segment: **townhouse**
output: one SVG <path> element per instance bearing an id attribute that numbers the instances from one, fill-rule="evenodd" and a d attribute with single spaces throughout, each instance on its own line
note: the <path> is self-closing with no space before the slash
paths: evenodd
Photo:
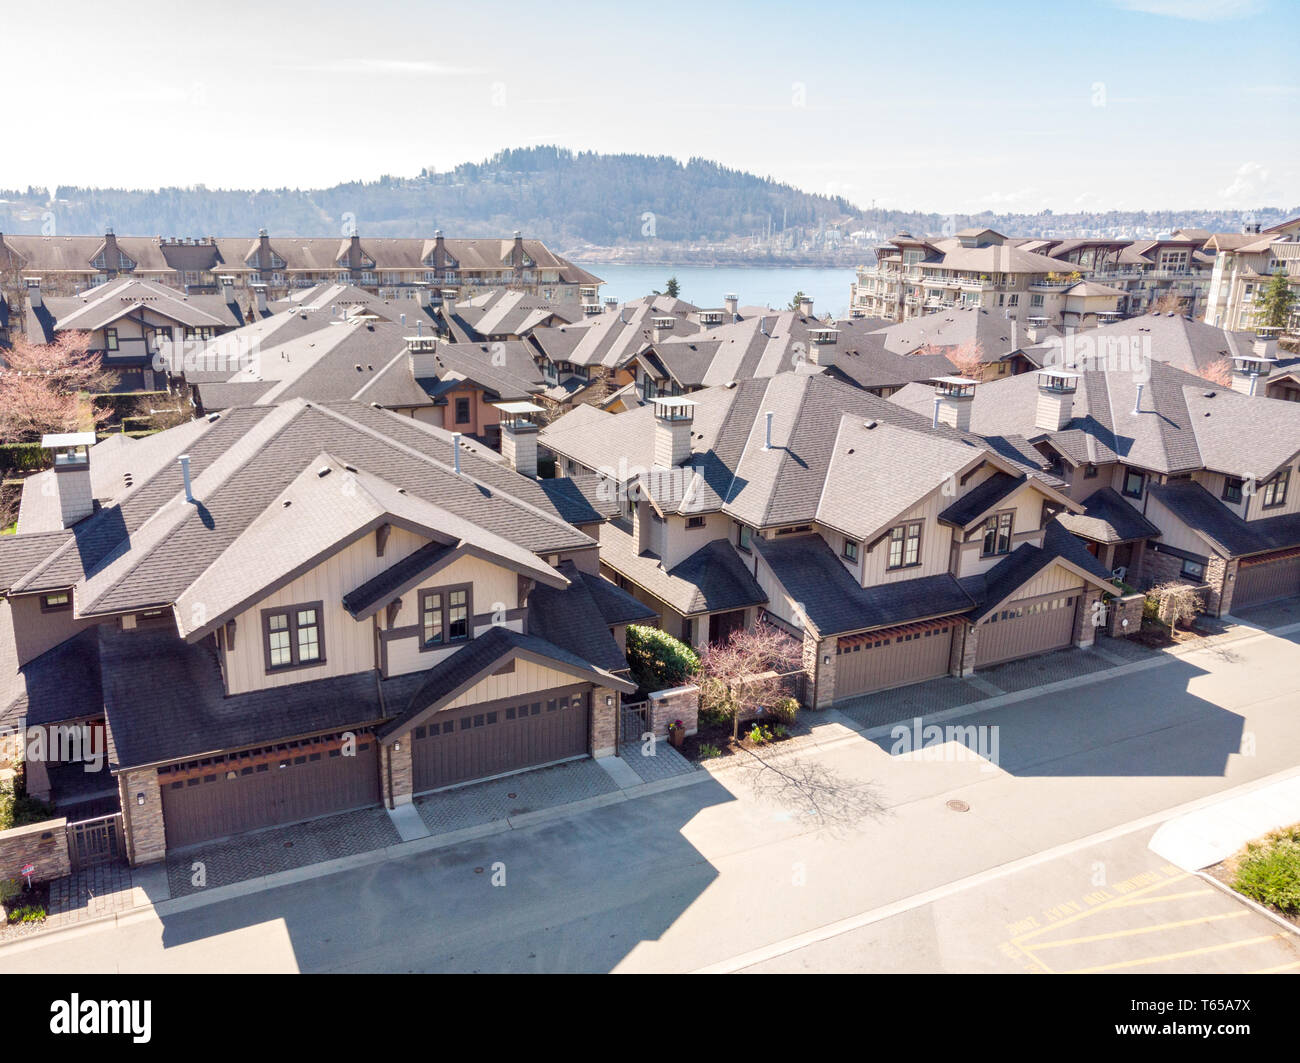
<path id="1" fill-rule="evenodd" d="M 710 327 L 700 334 L 655 336 L 634 356 L 636 378 L 634 389 L 626 394 L 627 403 L 645 404 L 658 396 L 688 395 L 700 389 L 740 380 L 770 377 L 784 371 L 824 372 L 878 394 L 887 394 L 909 382 L 954 374 L 954 366 L 942 353 L 913 355 L 912 349 L 900 353 L 888 348 L 889 330 L 879 331 L 886 323 L 877 319 L 855 318 L 845 322 L 822 321 L 812 315 L 812 301 L 807 299 L 798 310 L 736 313 L 731 323 Z"/>
<path id="2" fill-rule="evenodd" d="M 72 295 L 126 275 L 198 294 L 217 292 L 223 276 L 229 276 L 242 292 L 264 284 L 274 296 L 323 283 L 350 283 L 391 298 L 425 284 L 458 291 L 509 285 L 553 301 L 578 300 L 582 288 L 598 289 L 603 281 L 551 251 L 542 241 L 524 239 L 517 231 L 511 239 L 445 239 L 439 230 L 431 238 L 364 238 L 355 233 L 339 237 L 270 236 L 264 228 L 254 237 L 208 237 L 179 239 L 117 236 L 110 230 L 103 236 L 29 236 L 0 234 L 0 274 L 22 283 L 27 277 L 41 277 L 51 294 Z"/>
<path id="3" fill-rule="evenodd" d="M 542 764 L 614 752 L 619 697 L 633 689 L 620 643 L 625 623 L 648 616 L 648 609 L 600 577 L 595 527 L 602 518 L 570 486 L 556 481 L 570 524 L 534 479 L 522 477 L 485 449 L 440 430 L 363 403 L 320 404 L 293 398 L 278 404 L 233 408 L 136 442 L 121 437 L 95 445 L 91 434 L 47 438 L 55 467 L 27 481 L 20 531 L 0 541 L 0 723 L 24 725 L 30 741 L 50 741 L 45 755 L 28 758 L 28 789 L 64 810 L 120 808 L 127 852 L 133 864 L 162 859 L 167 851 L 217 837 L 380 802 L 394 808 L 418 793 Z M 65 755 L 56 737 L 85 728 L 106 764 L 96 772 L 88 755 Z"/>
<path id="4" fill-rule="evenodd" d="M 928 389 L 936 406 L 932 417 L 923 416 L 825 374 L 789 372 L 700 390 L 687 397 L 656 397 L 650 406 L 616 415 L 581 406 L 542 430 L 540 440 L 556 454 L 564 474 L 596 479 L 621 508 L 617 518 L 599 529 L 602 571 L 655 611 L 664 629 L 701 649 L 762 617 L 801 639 L 816 706 L 1074 644 L 1091 644 L 1096 601 L 1112 588 L 1108 571 L 1054 518 L 1083 508 L 1068 498 L 1046 457 L 1015 435 L 982 437 L 966 430 L 975 383 L 947 376 Z"/>
<path id="5" fill-rule="evenodd" d="M 1289 317 L 1282 330 L 1288 336 L 1300 336 L 1300 217 L 1265 230 L 1235 234 L 1216 234 L 1207 242 L 1206 249 L 1214 254 L 1214 264 L 1203 315 L 1207 323 L 1228 329 L 1243 330 L 1255 327 L 1257 316 L 1257 298 L 1276 273 L 1286 274 L 1288 286 L 1295 292 Z"/>
<path id="6" fill-rule="evenodd" d="M 25 336 L 31 343 L 49 343 L 60 333 L 86 333 L 89 349 L 100 354 L 104 367 L 116 374 L 118 391 L 151 391 L 164 387 L 166 378 L 159 361 L 160 353 L 172 343 L 201 342 L 229 333 L 250 321 L 249 312 L 242 308 L 231 285 L 226 285 L 223 294 L 186 294 L 156 282 L 124 277 L 70 297 L 45 296 L 39 276 L 26 278 Z"/>
<path id="7" fill-rule="evenodd" d="M 1300 594 L 1300 504 L 1295 485 L 1300 454 L 1300 407 L 1265 397 L 1261 381 L 1272 369 L 1265 345 L 1235 352 L 1230 385 L 1215 384 L 1157 358 L 1127 360 L 1128 344 L 1118 356 L 1102 350 L 1080 357 L 1073 368 L 1059 363 L 1037 372 L 978 386 L 971 403 L 970 430 L 982 434 L 1012 433 L 1028 439 L 1050 463 L 1066 494 L 1084 509 L 1058 517 L 1116 577 L 1143 589 L 1170 579 L 1204 587 L 1207 611 L 1215 616 Z M 910 384 L 890 400 L 920 414 L 933 399 L 926 389 Z"/>

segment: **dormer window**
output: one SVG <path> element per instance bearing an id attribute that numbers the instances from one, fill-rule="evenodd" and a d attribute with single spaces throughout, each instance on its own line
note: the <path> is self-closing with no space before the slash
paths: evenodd
<path id="1" fill-rule="evenodd" d="M 887 568 L 894 569 L 914 566 L 920 564 L 919 551 L 922 525 L 922 521 L 913 521 L 894 527 L 889 534 L 889 551 Z"/>
<path id="2" fill-rule="evenodd" d="M 1221 499 L 1230 504 L 1240 504 L 1243 496 L 1244 479 L 1237 477 L 1225 477 Z"/>
<path id="3" fill-rule="evenodd" d="M 323 632 L 321 623 L 322 603 L 317 602 L 292 607 L 262 610 L 266 672 L 312 666 L 324 662 Z"/>
<path id="4" fill-rule="evenodd" d="M 1010 550 L 1014 517 L 1014 511 L 1005 511 L 993 515 L 986 520 L 984 526 L 981 556 L 986 557 L 1008 554 Z"/>
<path id="5" fill-rule="evenodd" d="M 420 591 L 420 644 L 423 651 L 449 644 L 468 640 L 471 636 L 471 585 Z"/>

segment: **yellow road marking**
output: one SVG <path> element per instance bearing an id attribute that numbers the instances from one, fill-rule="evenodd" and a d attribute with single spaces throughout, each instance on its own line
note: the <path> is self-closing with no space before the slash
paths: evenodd
<path id="1" fill-rule="evenodd" d="M 1151 933 L 1221 920 L 1245 917 L 1251 913 L 1246 911 L 1233 912 L 1117 931 L 1084 937 L 1043 943 L 1029 946 L 1030 950 L 1035 952 L 1043 949 L 1068 946 Z"/>
<path id="2" fill-rule="evenodd" d="M 1291 963 L 1276 966 L 1255 971 L 1250 973 L 1256 974 L 1275 973 L 1300 968 L 1300 961 L 1296 961 Z"/>
<path id="3" fill-rule="evenodd" d="M 1227 950 L 1274 940 L 1283 937 L 1283 934 L 1274 934 L 1180 952 L 1074 970 L 1066 973 L 1074 974 L 1093 973 L 1148 965 L 1168 960 L 1173 960 Z"/>
<path id="4" fill-rule="evenodd" d="M 1027 932 L 1012 939 L 1017 944 L 1037 934 L 1069 924 L 1088 917 L 1098 912 L 1115 907 L 1119 901 L 1129 900 L 1191 876 L 1185 873 L 1149 885 L 1125 895 L 1120 896 L 1095 907 L 1058 921 Z"/>
<path id="5" fill-rule="evenodd" d="M 1125 907 L 1164 902 L 1170 900 L 1182 899 L 1210 894 L 1217 894 L 1216 890 L 1209 888 L 1178 893 L 1134 900 L 1119 900 L 1112 907 Z"/>

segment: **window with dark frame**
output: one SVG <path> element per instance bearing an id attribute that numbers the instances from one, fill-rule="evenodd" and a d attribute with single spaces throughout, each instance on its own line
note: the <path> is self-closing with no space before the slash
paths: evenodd
<path id="1" fill-rule="evenodd" d="M 1243 497 L 1244 479 L 1236 477 L 1226 477 L 1224 483 L 1221 499 L 1232 504 L 1239 504 Z"/>
<path id="2" fill-rule="evenodd" d="M 858 560 L 859 543 L 854 540 L 846 538 L 843 543 L 842 550 L 842 556 L 847 560 L 854 562 Z"/>
<path id="3" fill-rule="evenodd" d="M 324 652 L 321 619 L 321 602 L 263 611 L 264 641 L 266 668 L 268 672 L 319 664 L 324 662 Z"/>
<path id="4" fill-rule="evenodd" d="M 686 521 L 686 529 L 697 529 L 705 527 L 707 522 L 705 516 L 689 516 Z"/>
<path id="5" fill-rule="evenodd" d="M 470 408 L 470 399 L 466 397 L 458 397 L 455 401 L 455 422 L 458 424 L 467 424 L 471 421 Z"/>
<path id="6" fill-rule="evenodd" d="M 1094 464 L 1085 464 L 1083 472 L 1083 477 L 1087 479 L 1098 477 L 1098 466 Z"/>
<path id="7" fill-rule="evenodd" d="M 1262 485 L 1261 490 L 1263 508 L 1274 508 L 1285 504 L 1290 470 L 1286 469 L 1271 478 Z"/>
<path id="8" fill-rule="evenodd" d="M 737 542 L 738 548 L 746 552 L 750 552 L 752 539 L 752 530 L 747 526 L 743 524 L 737 524 Z"/>
<path id="9" fill-rule="evenodd" d="M 69 592 L 64 591 L 41 595 L 41 608 L 44 612 L 65 610 L 71 607 L 71 598 Z"/>
<path id="10" fill-rule="evenodd" d="M 1122 492 L 1125 496 L 1133 498 L 1141 498 L 1143 494 L 1145 478 L 1144 473 L 1134 470 L 1127 470 L 1124 477 Z"/>
<path id="11" fill-rule="evenodd" d="M 1003 511 L 990 516 L 984 524 L 984 529 L 981 556 L 986 557 L 1007 554 L 1010 550 L 1014 516 L 1014 511 Z"/>
<path id="12" fill-rule="evenodd" d="M 1183 578 L 1194 579 L 1199 581 L 1203 579 L 1204 575 L 1205 567 L 1203 563 L 1190 559 L 1182 559 L 1181 574 Z"/>
<path id="13" fill-rule="evenodd" d="M 105 343 L 106 350 L 115 351 L 119 349 L 117 328 L 110 328 L 104 329 Z"/>
<path id="14" fill-rule="evenodd" d="M 889 531 L 889 551 L 887 569 L 895 569 L 914 566 L 920 564 L 919 551 L 922 521 L 912 521 L 897 526 Z"/>
<path id="15" fill-rule="evenodd" d="M 471 637 L 470 586 L 460 586 L 420 591 L 420 640 L 421 650 L 466 640 Z"/>

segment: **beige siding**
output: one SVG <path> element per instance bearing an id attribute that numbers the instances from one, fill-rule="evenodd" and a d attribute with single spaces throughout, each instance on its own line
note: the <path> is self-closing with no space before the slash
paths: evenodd
<path id="1" fill-rule="evenodd" d="M 1243 491 L 1243 503 L 1237 504 L 1231 504 L 1223 500 L 1222 494 L 1226 478 L 1225 475 L 1204 470 L 1199 470 L 1192 474 L 1193 481 L 1199 483 L 1227 508 L 1239 516 L 1245 517 L 1245 496 Z M 1288 501 L 1290 501 L 1290 491 L 1288 491 Z M 1270 515 L 1276 511 L 1269 511 Z M 1260 508 L 1256 506 L 1256 511 Z"/>
<path id="2" fill-rule="evenodd" d="M 1289 469 L 1290 474 L 1288 480 L 1285 505 L 1264 509 L 1263 504 L 1262 484 L 1258 485 L 1256 493 L 1250 498 L 1247 511 L 1244 515 L 1247 520 L 1256 520 L 1300 512 L 1300 473 L 1293 464 Z"/>
<path id="3" fill-rule="evenodd" d="M 1166 546 L 1203 556 L 1212 552 L 1208 542 L 1190 528 L 1155 498 L 1148 498 L 1146 517 L 1161 530 L 1160 543 Z"/>
<path id="4" fill-rule="evenodd" d="M 755 554 L 757 561 L 756 567 L 742 552 L 742 558 L 755 574 L 756 580 L 768 599 L 766 610 L 797 630 L 804 630 L 804 621 L 795 606 L 795 602 L 775 576 L 762 557 Z"/>
<path id="5" fill-rule="evenodd" d="M 888 538 L 878 541 L 869 554 L 865 542 L 862 547 L 862 570 L 861 585 L 865 587 L 881 584 L 913 579 L 948 572 L 952 529 L 937 522 L 938 514 L 952 502 L 936 489 L 920 504 L 898 518 L 891 526 L 914 520 L 923 520 L 919 565 L 891 571 L 887 569 L 889 550 Z"/>
<path id="6" fill-rule="evenodd" d="M 75 620 L 71 609 L 44 612 L 41 608 L 41 595 L 15 597 L 0 602 L 0 608 L 9 611 L 12 622 L 13 637 L 19 666 L 23 665 L 96 623 L 98 620 Z M 8 620 L 0 619 L 0 632 L 9 627 Z"/>
<path id="7" fill-rule="evenodd" d="M 229 694 L 363 671 L 377 667 L 372 620 L 356 621 L 342 608 L 342 596 L 425 544 L 425 539 L 394 527 L 383 557 L 376 557 L 374 535 L 368 535 L 238 616 L 235 650 L 224 655 Z M 266 675 L 261 616 L 264 609 L 312 602 L 321 600 L 325 661 L 320 665 Z M 499 605 L 511 610 L 517 607 L 517 575 L 512 571 L 475 558 L 461 558 L 429 580 L 426 586 L 443 586 L 460 583 L 473 583 L 473 608 L 476 613 L 490 613 Z M 418 599 L 415 589 L 406 595 L 397 622 L 399 627 L 418 623 Z M 429 667 L 428 655 L 421 655 L 425 661 L 420 667 Z"/>
<path id="8" fill-rule="evenodd" d="M 659 553 L 666 569 L 670 569 L 715 539 L 729 537 L 732 533 L 732 523 L 730 518 L 720 513 L 706 515 L 705 527 L 688 530 L 685 517 L 670 516 L 665 525 L 659 525 L 661 532 Z"/>
<path id="9" fill-rule="evenodd" d="M 1058 564 L 1053 564 L 1039 574 L 1016 593 L 1015 599 L 1032 598 L 1053 593 L 1074 592 L 1082 589 L 1085 581 L 1077 574 Z"/>
<path id="10" fill-rule="evenodd" d="M 411 637 L 392 639 L 387 645 L 388 676 L 400 675 L 429 669 L 461 649 L 466 643 L 458 643 L 434 650 L 421 651 L 417 634 Z M 510 620 L 500 625 L 514 631 L 523 632 L 525 623 L 521 620 Z M 475 638 L 485 633 L 494 625 L 480 624 L 474 627 Z M 397 623 L 402 627 L 408 619 L 404 611 Z"/>
<path id="11" fill-rule="evenodd" d="M 568 673 L 562 673 L 528 661 L 516 659 L 513 671 L 503 675 L 488 676 L 444 707 L 448 709 L 527 694 L 531 692 L 572 685 L 583 680 Z"/>

